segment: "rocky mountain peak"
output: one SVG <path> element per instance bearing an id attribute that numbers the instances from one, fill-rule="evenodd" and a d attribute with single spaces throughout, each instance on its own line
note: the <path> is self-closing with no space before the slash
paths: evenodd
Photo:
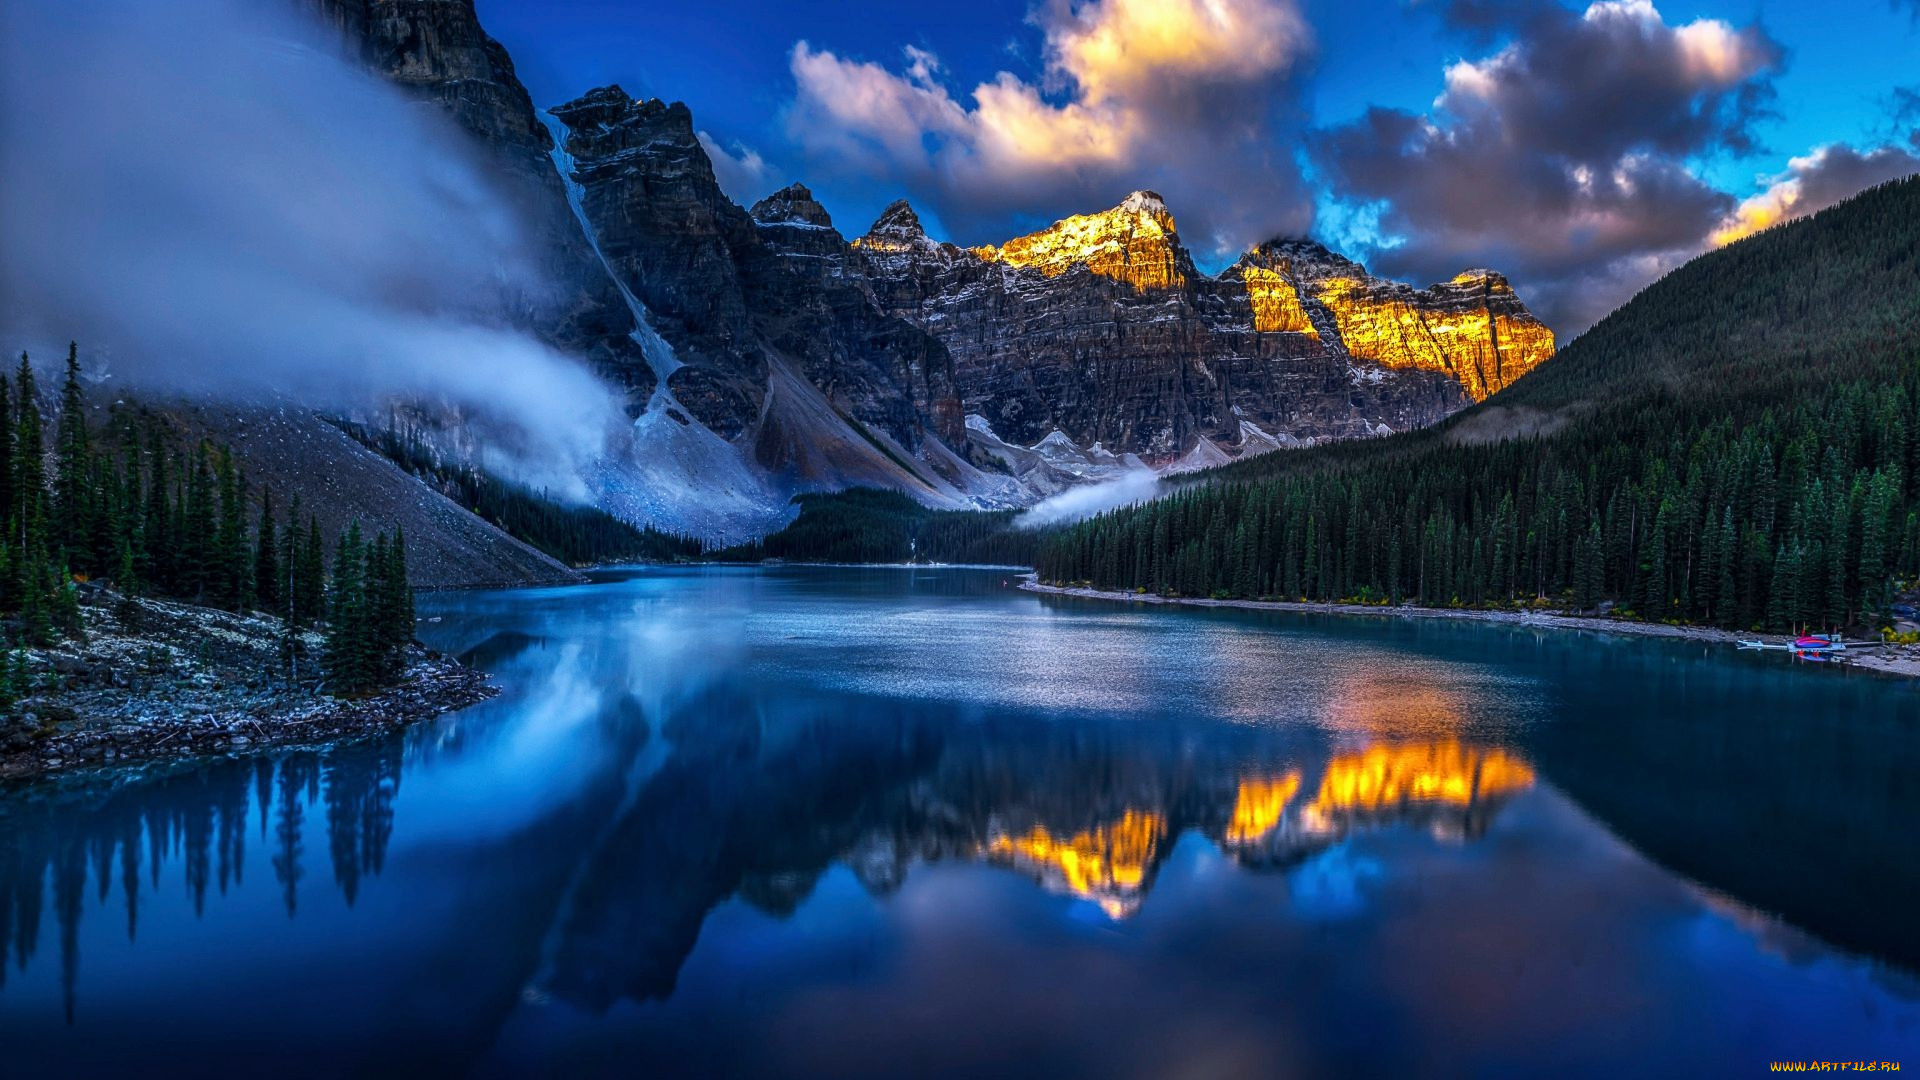
<path id="1" fill-rule="evenodd" d="M 1304 237 L 1281 237 L 1264 242 L 1249 250 L 1236 265 L 1251 265 L 1284 272 L 1296 280 L 1310 280 L 1341 276 L 1364 277 L 1368 274 L 1363 265 L 1336 252 L 1316 240 Z"/>
<path id="2" fill-rule="evenodd" d="M 868 248 L 882 252 L 919 246 L 931 243 L 917 214 L 907 200 L 901 199 L 893 202 L 886 207 L 864 236 L 855 242 L 856 246 Z"/>
<path id="3" fill-rule="evenodd" d="M 616 129 L 623 134 L 619 137 L 629 147 L 639 147 L 655 141 L 697 146 L 690 109 L 682 102 L 667 103 L 659 99 L 636 100 L 616 84 L 593 89 L 572 101 L 551 108 L 548 113 L 568 127 L 571 136 L 597 141 Z"/>
<path id="4" fill-rule="evenodd" d="M 750 208 L 749 214 L 758 223 L 765 225 L 790 225 L 831 229 L 832 222 L 829 214 L 805 185 L 797 182 L 762 199 Z"/>
<path id="5" fill-rule="evenodd" d="M 1143 190 L 1134 192 L 1111 210 L 1063 218 L 1047 228 L 996 246 L 990 245 L 969 249 L 977 258 L 1034 271 L 1053 278 L 1082 265 L 1096 275 L 1121 281 L 1140 291 L 1179 288 L 1196 275 L 1189 255 L 1179 242 L 1174 219 L 1162 198 L 1154 192 Z"/>
<path id="6" fill-rule="evenodd" d="M 883 265 L 895 272 L 903 271 L 909 264 L 919 262 L 946 265 L 958 249 L 940 244 L 928 237 L 916 212 L 905 199 L 888 204 L 865 235 L 853 241 L 853 246 L 861 251 L 868 261 Z"/>
<path id="7" fill-rule="evenodd" d="M 1152 190 L 1142 189 L 1130 193 L 1115 209 L 1123 212 L 1150 217 L 1161 223 L 1166 232 L 1176 232 L 1172 214 L 1162 196 Z"/>
<path id="8" fill-rule="evenodd" d="M 916 212 L 907 199 L 899 199 L 891 203 L 884 209 L 871 228 L 869 232 L 886 233 L 903 232 L 925 236 L 924 228 Z"/>

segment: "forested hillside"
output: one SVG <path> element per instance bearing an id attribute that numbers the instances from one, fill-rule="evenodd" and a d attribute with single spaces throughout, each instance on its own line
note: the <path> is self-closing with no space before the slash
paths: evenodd
<path id="1" fill-rule="evenodd" d="M 699 556 L 703 546 L 696 540 L 629 524 L 594 506 L 566 504 L 494 476 L 472 465 L 446 461 L 418 438 L 391 427 L 376 431 L 360 423 L 335 418 L 332 422 L 357 442 L 379 453 L 485 521 L 571 567 L 622 562 L 666 561 Z"/>
<path id="2" fill-rule="evenodd" d="M 1399 601 L 1468 606 L 1538 603 L 1588 609 L 1609 601 L 1635 617 L 1778 629 L 1870 623 L 1885 609 L 1894 581 L 1920 572 L 1920 438 L 1920 177 L 1882 186 L 1812 218 L 1779 227 L 1694 261 L 1657 283 L 1515 386 L 1438 428 L 1383 440 L 1268 455 L 1225 470 L 1167 499 L 1097 517 L 1048 538 L 1036 563 L 1042 579 L 1187 595 Z"/>

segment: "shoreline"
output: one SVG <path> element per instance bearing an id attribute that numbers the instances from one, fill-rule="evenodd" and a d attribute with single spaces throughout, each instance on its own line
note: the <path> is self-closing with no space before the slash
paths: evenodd
<path id="1" fill-rule="evenodd" d="M 395 685 L 361 699 L 339 699 L 319 693 L 311 677 L 290 688 L 275 675 L 284 630 L 271 618 L 143 599 L 130 611 L 98 606 L 88 609 L 86 634 L 25 653 L 32 690 L 0 719 L 0 786 L 26 784 L 87 772 L 293 747 L 317 747 L 385 734 L 491 698 L 502 691 L 485 672 L 417 644 L 409 649 L 404 676 Z M 317 633 L 306 632 L 304 644 L 316 658 L 322 644 Z"/>
<path id="2" fill-rule="evenodd" d="M 1018 588 L 1032 593 L 1116 602 L 1357 616 L 1465 620 L 1514 626 L 1662 638 L 1733 645 L 1741 640 L 1760 640 L 1774 645 L 1792 640 L 1788 635 L 1730 631 L 1711 627 L 1682 626 L 1567 614 L 1555 611 L 1512 611 L 1280 601 L 1230 600 L 1164 596 L 1041 584 L 1032 572 L 1023 576 Z M 1907 678 L 1920 677 L 1920 646 L 1878 646 L 1837 655 L 1828 663 Z"/>
<path id="3" fill-rule="evenodd" d="M 198 705 L 164 720 L 124 724 L 94 723 L 35 740 L 28 750 L 0 751 L 0 785 L 58 779 L 91 771 L 180 762 L 273 749 L 316 748 L 391 733 L 497 696 L 501 691 L 484 673 L 439 656 L 420 659 L 409 670 L 403 683 L 364 699 L 337 699 L 321 695 L 293 696 L 282 707 L 253 708 Z"/>

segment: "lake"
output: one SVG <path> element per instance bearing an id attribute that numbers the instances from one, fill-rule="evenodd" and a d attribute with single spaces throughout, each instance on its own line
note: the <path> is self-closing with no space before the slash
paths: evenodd
<path id="1" fill-rule="evenodd" d="M 873 1076 L 1728 1075 L 1802 1059 L 1920 1061 L 1920 696 L 1914 684 L 1694 643 L 1447 621 L 1131 606 L 1020 593 L 1010 570 L 731 568 L 610 571 L 587 587 L 422 597 L 422 638 L 496 673 L 503 696 L 383 741 L 107 774 L 0 791 L 0 1063 L 6 1075 L 340 1074 Z"/>

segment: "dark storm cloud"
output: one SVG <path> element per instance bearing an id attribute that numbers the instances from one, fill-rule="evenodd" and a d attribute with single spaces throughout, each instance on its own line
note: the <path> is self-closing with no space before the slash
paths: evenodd
<path id="1" fill-rule="evenodd" d="M 1464 264 L 1491 264 L 1509 273 L 1552 326 L 1564 335 L 1584 328 L 1659 273 L 1698 250 L 1704 239 L 1733 209 L 1734 200 L 1690 172 L 1687 159 L 1716 151 L 1745 153 L 1755 149 L 1751 128 L 1771 97 L 1771 77 L 1782 61 L 1782 48 L 1757 27 L 1737 28 L 1715 19 L 1670 26 L 1646 0 L 1604 0 L 1580 12 L 1487 2 L 1451 5 L 1450 18 L 1522 18 L 1510 44 L 1484 59 L 1452 65 L 1432 116 L 1377 108 L 1355 123 L 1323 132 L 1315 142 L 1316 159 L 1340 197 L 1378 207 L 1380 231 L 1400 241 L 1374 258 L 1389 272 L 1430 280 L 1449 276 Z"/>

